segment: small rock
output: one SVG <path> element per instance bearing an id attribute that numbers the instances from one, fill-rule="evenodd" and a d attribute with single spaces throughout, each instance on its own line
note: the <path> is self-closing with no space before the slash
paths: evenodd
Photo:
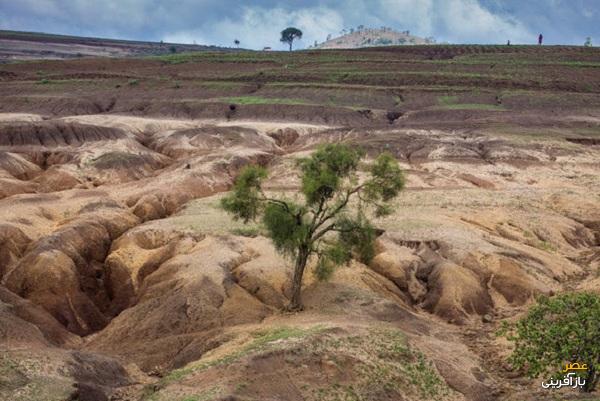
<path id="1" fill-rule="evenodd" d="M 493 317 L 491 315 L 487 314 L 486 314 L 482 316 L 482 319 L 483 323 L 491 323 L 493 321 Z"/>

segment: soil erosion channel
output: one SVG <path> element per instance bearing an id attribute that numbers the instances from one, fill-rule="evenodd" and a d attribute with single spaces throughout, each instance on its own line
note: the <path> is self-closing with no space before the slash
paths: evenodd
<path id="1" fill-rule="evenodd" d="M 522 316 L 538 294 L 552 295 L 569 290 L 600 291 L 600 103 L 599 50 L 571 48 L 541 49 L 525 47 L 417 46 L 410 48 L 293 53 L 193 53 L 142 59 L 43 61 L 0 65 L 0 350 L 0 400 L 8 400 L 416 400 L 518 400 L 573 399 L 573 393 L 548 394 L 534 380 L 525 379 L 505 362 L 511 345 L 495 335 L 502 321 Z M 303 286 L 305 312 L 291 314 L 281 312 L 289 300 L 292 263 L 278 254 L 259 224 L 234 221 L 218 205 L 242 167 L 253 162 L 269 168 L 266 190 L 276 196 L 297 197 L 299 185 L 295 160 L 309 154 L 323 143 L 352 143 L 365 149 L 368 161 L 385 150 L 398 158 L 408 185 L 394 203 L 394 214 L 374 221 L 379 233 L 375 257 L 367 266 L 356 261 L 337 269 L 328 281 L 318 281 L 309 267 Z"/>

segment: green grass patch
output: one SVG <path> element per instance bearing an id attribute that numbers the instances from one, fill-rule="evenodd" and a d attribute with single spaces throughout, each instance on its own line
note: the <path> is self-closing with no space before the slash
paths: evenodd
<path id="1" fill-rule="evenodd" d="M 247 85 L 244 83 L 228 81 L 205 81 L 200 84 L 201 88 L 202 87 L 210 89 L 236 89 L 245 85 Z"/>
<path id="2" fill-rule="evenodd" d="M 109 81 L 105 79 L 57 79 L 43 78 L 35 82 L 35 83 L 39 85 L 57 86 L 64 85 L 84 85 L 93 86 L 110 85 Z"/>
<path id="3" fill-rule="evenodd" d="M 244 105 L 259 105 L 272 104 L 295 105 L 315 105 L 304 99 L 286 98 L 268 98 L 256 96 L 241 96 L 239 97 L 227 97 L 219 98 L 219 101 L 229 103 Z"/>
<path id="4" fill-rule="evenodd" d="M 239 228 L 235 228 L 231 230 L 231 233 L 235 235 L 254 238 L 255 237 L 259 236 L 261 234 L 261 230 L 257 227 L 241 227 Z"/>
<path id="5" fill-rule="evenodd" d="M 323 51 L 310 51 L 306 52 L 302 51 L 289 52 L 285 51 L 260 52 L 256 51 L 238 51 L 224 52 L 203 51 L 199 52 L 188 52 L 149 57 L 153 59 L 169 64 L 178 64 L 192 62 L 236 63 L 269 63 L 282 65 L 290 69 L 298 68 L 309 60 L 310 62 L 320 66 L 330 63 L 338 63 L 342 64 L 356 62 L 366 62 L 377 61 L 366 57 L 357 57 L 353 54 L 335 53 Z"/>
<path id="6" fill-rule="evenodd" d="M 209 389 L 198 394 L 196 394 L 192 396 L 185 396 L 185 398 L 182 398 L 181 401 L 208 401 L 213 399 L 221 393 L 223 389 L 218 386 L 216 386 Z"/>
<path id="7" fill-rule="evenodd" d="M 277 62 L 277 58 L 272 55 L 267 53 L 251 52 L 207 52 L 204 51 L 200 52 L 188 52 L 155 56 L 150 58 L 161 61 L 168 64 L 178 64 L 192 62 L 226 62 L 245 63 L 268 62 Z"/>
<path id="8" fill-rule="evenodd" d="M 536 248 L 537 248 L 546 252 L 554 252 L 557 250 L 556 249 L 550 242 L 546 241 L 538 241 L 540 242 L 536 243 Z"/>
<path id="9" fill-rule="evenodd" d="M 498 105 L 486 104 L 448 104 L 437 107 L 446 110 L 475 110 L 496 111 L 506 111 L 506 108 Z"/>
<path id="10" fill-rule="evenodd" d="M 472 55 L 464 56 L 459 56 L 452 60 L 440 60 L 426 61 L 431 63 L 440 64 L 478 65 L 496 64 L 498 65 L 519 66 L 523 67 L 526 66 L 545 66 L 583 68 L 600 68 L 600 62 L 591 61 L 567 60 L 554 61 L 546 59 L 520 58 L 510 54 L 491 54 L 489 55 L 482 55 L 476 56 Z"/>
<path id="11" fill-rule="evenodd" d="M 445 95 L 443 96 L 438 96 L 437 100 L 439 105 L 445 106 L 452 105 L 458 103 L 458 97 L 456 96 Z"/>

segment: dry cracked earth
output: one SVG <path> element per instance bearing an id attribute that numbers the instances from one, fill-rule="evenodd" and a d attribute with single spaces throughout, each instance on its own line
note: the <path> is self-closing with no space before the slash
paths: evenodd
<path id="1" fill-rule="evenodd" d="M 437 400 L 500 401 L 597 399 L 600 395 L 542 390 L 538 380 L 527 379 L 506 362 L 511 344 L 495 334 L 503 320 L 511 321 L 525 313 L 536 295 L 584 290 L 600 293 L 600 53 L 597 49 L 457 46 L 420 46 L 400 49 L 294 53 L 203 53 L 144 59 L 91 59 L 0 64 L 0 400 L 55 401 L 350 400 Z M 385 150 L 395 154 L 407 176 L 407 187 L 395 202 L 395 214 L 374 222 L 381 231 L 375 257 L 369 266 L 354 262 L 337 270 L 329 281 L 319 281 L 309 272 L 303 287 L 306 310 L 295 315 L 281 312 L 289 297 L 291 262 L 278 255 L 258 224 L 235 223 L 217 205 L 244 164 L 256 163 L 269 167 L 268 192 L 296 197 L 298 183 L 293 161 L 329 141 L 363 146 L 370 158 Z"/>

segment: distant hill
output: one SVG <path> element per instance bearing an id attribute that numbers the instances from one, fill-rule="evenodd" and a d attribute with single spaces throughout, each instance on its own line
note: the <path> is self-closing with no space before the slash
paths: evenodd
<path id="1" fill-rule="evenodd" d="M 334 38 L 328 40 L 315 46 L 310 47 L 314 49 L 347 49 L 367 47 L 402 45 L 412 45 L 435 44 L 434 38 L 422 38 L 417 36 L 411 35 L 409 31 L 396 31 L 390 28 L 373 29 L 369 28 L 353 30 L 341 36 Z"/>
<path id="2" fill-rule="evenodd" d="M 43 33 L 0 30 L 0 62 L 6 62 L 12 60 L 45 59 L 63 59 L 87 57 L 120 57 L 145 56 L 196 51 L 234 51 L 238 49 L 199 45 L 125 40 L 59 35 Z"/>

